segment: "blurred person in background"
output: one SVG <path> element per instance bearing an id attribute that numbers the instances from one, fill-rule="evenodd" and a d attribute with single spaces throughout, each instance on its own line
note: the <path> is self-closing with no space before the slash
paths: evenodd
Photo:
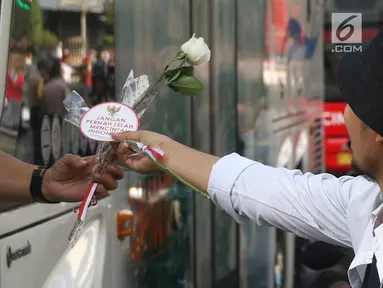
<path id="1" fill-rule="evenodd" d="M 92 72 L 92 89 L 90 93 L 89 98 L 91 102 L 91 105 L 96 105 L 100 103 L 108 101 L 109 97 L 108 96 L 108 81 L 106 73 L 105 75 L 104 65 L 101 64 L 103 63 L 97 62 L 94 66 Z"/>
<path id="2" fill-rule="evenodd" d="M 54 116 L 55 115 L 64 116 L 65 110 L 66 112 L 63 102 L 70 91 L 68 84 L 64 80 L 62 74 L 61 64 L 58 59 L 54 59 L 50 71 L 50 77 L 43 90 L 41 101 L 42 115 Z"/>
<path id="3" fill-rule="evenodd" d="M 63 45 L 62 41 L 58 41 L 56 49 L 54 50 L 52 54 L 53 54 L 53 58 L 60 60 L 62 59 L 63 55 Z"/>
<path id="4" fill-rule="evenodd" d="M 33 61 L 33 53 L 32 49 L 28 49 L 25 59 L 24 68 L 24 84 L 22 89 L 23 93 L 23 99 L 22 103 L 24 106 L 28 106 L 28 91 L 30 79 L 34 72 L 35 73 L 36 73 L 36 69 L 34 64 Z"/>
<path id="5" fill-rule="evenodd" d="M 70 53 L 69 49 L 64 49 L 64 50 L 62 58 L 61 67 L 63 75 L 63 79 L 69 84 L 73 83 L 72 82 L 72 75 L 74 71 L 73 67 L 71 67 L 70 62 Z"/>
<path id="6" fill-rule="evenodd" d="M 127 132 L 120 134 L 112 134 L 113 138 L 120 143 L 116 149 L 119 159 L 129 168 L 140 173 L 147 173 L 160 170 L 148 156 L 132 157 L 133 152 L 124 140 L 139 141 L 146 145 L 161 148 L 165 154 L 161 164 L 169 169 L 198 189 L 210 195 L 213 202 L 240 223 L 255 221 L 258 225 L 267 224 L 295 234 L 299 237 L 318 240 L 339 246 L 353 248 L 355 256 L 349 268 L 348 275 L 352 287 L 357 288 L 381 287 L 383 276 L 383 156 L 383 70 L 383 28 L 379 33 L 361 52 L 347 53 L 338 66 L 337 81 L 343 96 L 347 99 L 348 104 L 344 112 L 345 123 L 350 137 L 353 154 L 353 164 L 364 176 L 353 177 L 349 176 L 336 177 L 326 173 L 315 175 L 285 168 L 276 168 L 242 157 L 235 153 L 221 157 L 206 154 L 183 145 L 163 135 L 148 131 Z"/>
<path id="7" fill-rule="evenodd" d="M 108 65 L 110 56 L 109 52 L 105 49 L 103 49 L 100 53 L 100 55 L 97 59 L 93 65 L 93 75 L 103 73 L 105 77 L 107 77 L 108 71 Z M 95 70 L 97 70 L 97 74 L 96 72 Z"/>
<path id="8" fill-rule="evenodd" d="M 29 48 L 26 55 L 25 59 L 24 68 L 24 80 L 27 84 L 28 83 L 30 76 L 32 72 L 33 67 L 33 52 L 31 48 Z M 27 87 L 27 85 L 24 85 L 24 87 Z"/>
<path id="9" fill-rule="evenodd" d="M 26 99 L 30 112 L 30 123 L 32 131 L 32 140 L 34 152 L 33 159 L 33 163 L 41 164 L 41 160 L 40 141 L 40 132 L 42 115 L 41 104 L 41 100 L 45 83 L 49 79 L 50 67 L 50 61 L 46 58 L 41 58 L 37 60 L 37 70 L 32 71 L 31 75 L 29 77 L 29 81 L 25 84 L 28 85 L 27 91 L 27 95 Z"/>
<path id="10" fill-rule="evenodd" d="M 91 88 L 92 84 L 92 67 L 96 60 L 95 55 L 95 50 L 93 49 L 91 49 L 88 55 L 88 56 L 85 57 L 83 61 L 83 66 L 82 73 L 83 83 L 88 86 L 87 87 Z"/>
<path id="11" fill-rule="evenodd" d="M 108 62 L 107 82 L 108 90 L 108 95 L 109 101 L 116 101 L 115 96 L 115 55 L 114 51 L 111 51 L 110 54 Z"/>
<path id="12" fill-rule="evenodd" d="M 8 103 L 7 107 L 3 116 L 3 124 L 7 127 L 14 130 L 18 130 L 20 122 L 20 117 L 21 105 L 23 97 L 24 73 L 19 70 L 16 62 L 14 57 L 10 55 L 8 62 L 7 84 L 5 94 Z"/>

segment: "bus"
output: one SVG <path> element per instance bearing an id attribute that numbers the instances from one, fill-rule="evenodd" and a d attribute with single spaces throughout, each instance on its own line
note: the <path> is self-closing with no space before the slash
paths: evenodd
<path id="1" fill-rule="evenodd" d="M 232 0 L 212 1 L 102 0 L 84 1 L 15 0 L 2 2 L 0 32 L 0 86 L 2 90 L 0 134 L 0 149 L 26 162 L 49 166 L 66 153 L 94 155 L 98 144 L 88 140 L 74 127 L 61 120 L 63 115 L 46 115 L 39 105 L 44 97 L 44 87 L 49 84 L 49 63 L 58 59 L 66 73 L 61 82 L 81 94 L 89 106 L 105 101 L 115 100 L 132 68 L 135 75 L 148 74 L 152 80 L 179 50 L 181 45 L 194 33 L 205 38 L 213 53 L 209 64 L 195 69 L 194 74 L 204 82 L 205 91 L 197 97 L 186 98 L 167 90 L 162 91 L 141 120 L 141 127 L 166 134 L 180 142 L 206 152 L 221 156 L 234 152 L 269 165 L 318 173 L 324 170 L 322 142 L 322 112 L 324 79 L 322 31 L 323 2 L 314 0 Z M 119 189 L 90 208 L 84 230 L 73 248 L 68 248 L 68 238 L 76 219 L 75 209 L 79 203 L 42 204 L 2 202 L 0 206 L 0 243 L 1 269 L 0 287 L 151 287 L 255 287 L 299 287 L 299 260 L 295 257 L 299 244 L 294 235 L 269 227 L 260 227 L 253 223 L 240 225 L 206 199 L 195 194 L 166 174 L 159 173 L 143 176 L 126 170 L 125 178 L 120 181 Z M 9 84 L 18 91 L 18 97 L 11 97 Z"/>

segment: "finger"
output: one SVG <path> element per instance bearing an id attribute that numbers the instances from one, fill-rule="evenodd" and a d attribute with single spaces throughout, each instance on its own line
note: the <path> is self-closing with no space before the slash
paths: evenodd
<path id="1" fill-rule="evenodd" d="M 94 169 L 99 165 L 98 161 L 96 156 L 90 156 L 81 158 L 87 162 L 87 166 L 85 167 L 80 167 L 79 170 L 80 168 L 82 172 L 90 175 L 93 174 Z"/>
<path id="2" fill-rule="evenodd" d="M 120 142 L 110 142 L 110 144 L 114 151 L 117 151 L 119 146 Z"/>
<path id="3" fill-rule="evenodd" d="M 128 160 L 128 158 L 131 154 L 135 153 L 127 144 L 122 142 L 123 143 L 120 143 L 119 147 L 116 153 L 119 160 L 119 162 L 120 160 L 123 164 L 127 158 Z"/>
<path id="4" fill-rule="evenodd" d="M 129 146 L 130 145 L 128 145 L 125 143 L 120 143 L 120 144 L 117 150 L 117 153 L 122 155 L 129 154 L 130 151 L 131 153 L 131 150 Z"/>
<path id="5" fill-rule="evenodd" d="M 111 133 L 111 137 L 115 140 L 120 142 L 126 140 L 138 141 L 139 142 L 142 136 L 143 131 L 131 131 L 129 132 L 124 132 L 119 134 L 115 133 Z"/>
<path id="6" fill-rule="evenodd" d="M 63 164 L 69 167 L 80 169 L 85 168 L 88 164 L 88 162 L 80 156 L 71 154 L 66 154 L 61 158 L 63 162 Z"/>
<path id="7" fill-rule="evenodd" d="M 108 191 L 103 185 L 99 184 L 99 186 L 98 184 L 95 192 L 95 195 L 97 199 L 101 199 L 106 197 L 109 196 L 109 192 Z"/>
<path id="8" fill-rule="evenodd" d="M 138 162 L 142 160 L 143 157 L 148 157 L 146 156 L 141 156 L 140 159 L 141 160 L 129 158 L 124 161 L 125 166 L 129 169 L 138 172 L 143 172 L 142 169 L 139 169 L 139 165 L 140 166 Z"/>
<path id="9" fill-rule="evenodd" d="M 81 158 L 84 160 L 89 164 L 93 164 L 97 163 L 97 158 L 94 154 L 93 156 L 89 156 Z"/>
<path id="10" fill-rule="evenodd" d="M 125 154 L 120 152 L 122 151 L 122 152 L 126 151 L 124 150 L 125 149 L 121 150 L 123 145 L 125 144 L 122 142 L 120 143 L 116 146 L 117 148 L 115 150 L 116 155 L 119 161 L 124 162 L 124 158 Z M 121 149 L 120 147 L 121 145 Z"/>
<path id="11" fill-rule="evenodd" d="M 114 161 L 118 160 L 118 157 L 116 153 L 114 153 L 111 157 L 111 162 L 115 162 Z"/>
<path id="12" fill-rule="evenodd" d="M 129 169 L 134 170 L 135 170 L 134 167 L 134 160 L 131 158 L 127 159 L 124 161 L 125 166 Z"/>
<path id="13" fill-rule="evenodd" d="M 93 181 L 96 183 L 102 184 L 107 190 L 114 190 L 118 187 L 118 183 L 116 179 L 112 176 L 109 174 L 105 173 L 103 174 L 96 174 L 94 177 Z"/>
<path id="14" fill-rule="evenodd" d="M 82 159 L 86 161 L 87 164 L 86 167 L 80 167 L 78 168 L 85 169 L 87 170 L 85 171 L 93 171 L 94 168 L 99 164 L 97 160 L 97 157 L 95 156 L 90 156 L 88 157 L 83 157 Z"/>
<path id="15" fill-rule="evenodd" d="M 120 180 L 124 177 L 124 170 L 123 168 L 116 165 L 108 165 L 106 168 L 106 172 L 111 175 L 115 177 L 115 179 Z"/>

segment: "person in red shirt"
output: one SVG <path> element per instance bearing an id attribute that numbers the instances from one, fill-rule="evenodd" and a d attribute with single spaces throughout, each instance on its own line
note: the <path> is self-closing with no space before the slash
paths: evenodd
<path id="1" fill-rule="evenodd" d="M 17 102 L 21 103 L 22 99 L 22 90 L 24 83 L 24 73 L 22 72 L 16 72 L 12 66 L 11 66 L 9 72 L 8 70 L 7 79 L 6 95 L 8 102 L 12 99 L 16 100 Z"/>
<path id="2" fill-rule="evenodd" d="M 84 70 L 83 71 L 83 80 L 85 84 L 89 87 L 93 86 L 92 85 L 92 66 L 94 62 L 95 53 L 94 49 L 91 49 L 88 56 L 85 57 L 83 61 Z"/>
<path id="3" fill-rule="evenodd" d="M 17 72 L 15 65 L 14 60 L 11 56 L 9 59 L 8 67 L 6 92 L 5 95 L 8 102 L 3 118 L 3 123 L 6 127 L 17 130 L 19 126 L 20 122 L 20 113 L 22 100 L 22 96 L 23 92 L 22 91 L 24 83 L 24 76 L 23 72 Z"/>

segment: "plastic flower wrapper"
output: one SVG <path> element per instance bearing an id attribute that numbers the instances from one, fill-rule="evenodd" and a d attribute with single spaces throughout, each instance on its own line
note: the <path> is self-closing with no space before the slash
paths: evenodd
<path id="1" fill-rule="evenodd" d="M 132 71 L 131 71 L 122 89 L 120 96 L 119 102 L 133 108 L 138 117 L 141 118 L 147 108 L 153 101 L 161 88 L 168 87 L 174 91 L 183 95 L 187 95 L 191 96 L 196 95 L 203 91 L 203 85 L 198 79 L 193 76 L 193 66 L 201 65 L 207 63 L 210 59 L 211 52 L 202 38 L 196 38 L 194 34 L 191 39 L 182 45 L 180 51 L 170 62 L 159 76 L 154 84 L 149 85 L 149 80 L 147 75 L 142 75 L 135 79 Z M 64 102 L 65 107 L 68 112 L 64 117 L 64 120 L 78 127 L 79 127 L 81 117 L 89 110 L 84 100 L 77 92 L 73 91 Z M 160 168 L 176 177 L 181 182 L 195 191 L 208 198 L 206 195 L 182 179 L 172 171 L 160 164 L 158 158 L 163 156 L 163 152 L 158 149 L 152 147 L 148 147 L 138 142 L 127 141 L 127 143 L 136 153 L 130 156 L 137 156 L 148 155 Z M 78 220 L 70 236 L 70 247 L 75 244 L 82 229 L 88 207 L 97 203 L 94 199 L 90 200 L 98 184 L 90 183 L 89 186 L 79 210 Z M 99 142 L 96 154 L 98 164 L 94 172 L 103 173 L 104 169 L 112 160 L 114 153 L 113 149 L 109 142 Z"/>
<path id="2" fill-rule="evenodd" d="M 72 91 L 63 102 L 65 109 L 66 107 L 67 112 L 64 116 L 64 120 L 79 128 L 80 120 L 81 118 L 89 109 L 84 100 L 76 91 Z M 81 204 L 80 208 L 76 208 L 74 212 L 79 211 L 78 219 L 69 237 L 69 241 L 70 247 L 73 247 L 77 240 L 79 235 L 82 230 L 82 226 L 86 215 L 86 211 L 88 207 L 97 203 L 96 199 L 92 196 L 88 204 L 84 201 L 86 196 Z M 93 193 L 96 189 L 97 185 L 92 182 L 91 181 L 85 194 Z M 97 169 L 99 169 L 100 165 L 97 165 L 94 169 L 93 173 L 97 172 Z M 103 157 L 97 156 L 98 160 Z M 83 212 L 86 205 L 85 214 Z M 98 148 L 97 155 L 99 154 Z"/>
<path id="3" fill-rule="evenodd" d="M 148 76 L 144 75 L 137 78 L 133 78 L 133 71 L 131 71 L 123 87 L 120 97 L 120 102 L 129 106 L 134 107 L 135 99 L 138 98 L 148 89 L 149 85 Z M 87 105 L 84 100 L 76 91 L 72 91 L 63 102 L 65 108 L 67 112 L 64 116 L 64 120 L 79 128 L 80 128 L 80 120 L 85 113 L 90 109 Z M 77 222 L 70 235 L 69 240 L 71 248 L 76 243 L 82 229 L 86 216 L 88 207 L 96 205 L 97 201 L 93 196 L 95 189 L 96 191 L 97 184 L 90 182 L 90 183 L 80 207 L 75 209 L 75 212 L 78 212 Z M 98 142 L 98 148 L 97 146 L 96 156 L 98 164 L 94 168 L 93 175 L 97 173 L 103 173 L 107 165 L 112 162 L 114 151 L 109 142 Z M 153 99 L 157 92 L 153 92 L 149 94 Z M 145 110 L 144 108 L 141 114 L 142 115 Z"/>

